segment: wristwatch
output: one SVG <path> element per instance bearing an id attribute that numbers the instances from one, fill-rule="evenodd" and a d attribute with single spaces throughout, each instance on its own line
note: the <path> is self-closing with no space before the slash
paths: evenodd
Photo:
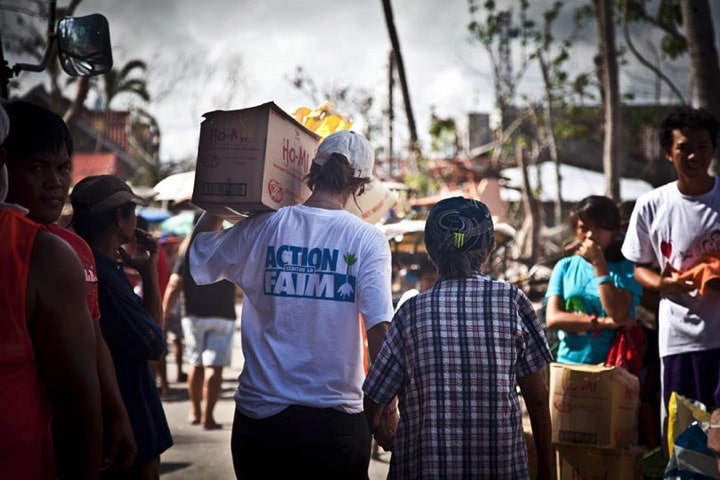
<path id="1" fill-rule="evenodd" d="M 598 329 L 599 324 L 598 323 L 598 315 L 593 313 L 594 314 L 590 314 L 591 329 L 595 330 Z"/>

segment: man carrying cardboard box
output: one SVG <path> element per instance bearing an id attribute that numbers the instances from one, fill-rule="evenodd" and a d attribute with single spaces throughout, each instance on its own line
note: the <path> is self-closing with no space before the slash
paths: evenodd
<path id="1" fill-rule="evenodd" d="M 376 355 L 392 315 L 390 245 L 380 231 L 343 209 L 346 203 L 362 193 L 372 174 L 374 155 L 371 145 L 362 135 L 352 131 L 339 131 L 327 137 L 320 145 L 305 180 L 312 193 L 304 204 L 284 207 L 277 211 L 257 214 L 236 224 L 233 228 L 221 232 L 222 218 L 205 211 L 193 232 L 188 259 L 191 275 L 199 285 L 226 279 L 238 285 L 245 293 L 241 322 L 241 331 L 245 361 L 235 396 L 236 406 L 232 437 L 234 471 L 239 478 L 281 478 L 310 471 L 321 478 L 366 479 L 370 455 L 370 432 L 363 413 L 363 348 L 358 318 L 361 312 L 365 321 L 371 360 Z"/>

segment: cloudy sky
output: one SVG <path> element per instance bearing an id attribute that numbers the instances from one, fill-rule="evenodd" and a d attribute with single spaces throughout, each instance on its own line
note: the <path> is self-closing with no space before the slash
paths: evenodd
<path id="1" fill-rule="evenodd" d="M 161 157 L 165 160 L 195 156 L 202 113 L 213 110 L 243 108 L 272 100 L 289 113 L 302 105 L 313 106 L 313 102 L 289 82 L 299 65 L 320 88 L 349 87 L 374 91 L 378 105 L 387 103 L 387 69 L 390 44 L 380 0 L 121 0 L 84 0 L 75 14 L 102 13 L 109 19 L 116 67 L 132 59 L 141 59 L 149 63 L 149 90 L 155 101 L 144 107 L 159 119 L 162 137 Z M 427 133 L 432 107 L 439 116 L 458 116 L 473 111 L 491 111 L 493 102 L 492 78 L 487 57 L 480 46 L 470 42 L 467 27 L 470 17 L 466 0 L 392 0 L 393 8 L 414 111 L 421 140 L 427 146 Z M 571 67 L 574 72 L 589 70 L 594 48 L 594 28 L 589 28 L 575 43 Z M 523 90 L 538 96 L 538 73 L 531 69 L 523 82 Z M 404 115 L 397 101 L 397 145 L 407 139 Z M 552 2 L 548 0 L 531 1 L 536 13 L 545 10 Z M 21 79 L 24 85 L 39 81 L 41 75 L 25 73 Z M 118 100 L 117 108 L 140 104 L 126 97 Z M 560 31 L 560 37 L 569 31 L 571 8 L 567 8 L 566 29 Z M 640 85 L 635 78 L 624 77 L 624 81 Z M 499 0 L 499 4 L 514 3 L 510 0 Z M 398 87 L 395 98 L 402 98 Z"/>

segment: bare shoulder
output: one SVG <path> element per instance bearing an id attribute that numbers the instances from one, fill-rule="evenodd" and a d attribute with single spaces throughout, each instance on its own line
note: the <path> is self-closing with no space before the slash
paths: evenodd
<path id="1" fill-rule="evenodd" d="M 28 292 L 33 299 L 41 295 L 52 298 L 70 290 L 85 288 L 85 280 L 83 268 L 77 255 L 69 244 L 54 234 L 47 232 L 39 231 L 33 245 L 28 282 Z"/>

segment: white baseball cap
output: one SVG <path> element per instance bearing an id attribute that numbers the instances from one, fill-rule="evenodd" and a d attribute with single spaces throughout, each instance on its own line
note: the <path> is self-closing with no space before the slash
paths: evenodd
<path id="1" fill-rule="evenodd" d="M 319 165 L 324 165 L 332 154 L 339 154 L 345 157 L 353 168 L 355 178 L 360 178 L 371 177 L 374 164 L 374 151 L 372 146 L 366 138 L 361 134 L 351 130 L 341 130 L 331 134 L 324 139 L 319 146 L 313 162 Z"/>

